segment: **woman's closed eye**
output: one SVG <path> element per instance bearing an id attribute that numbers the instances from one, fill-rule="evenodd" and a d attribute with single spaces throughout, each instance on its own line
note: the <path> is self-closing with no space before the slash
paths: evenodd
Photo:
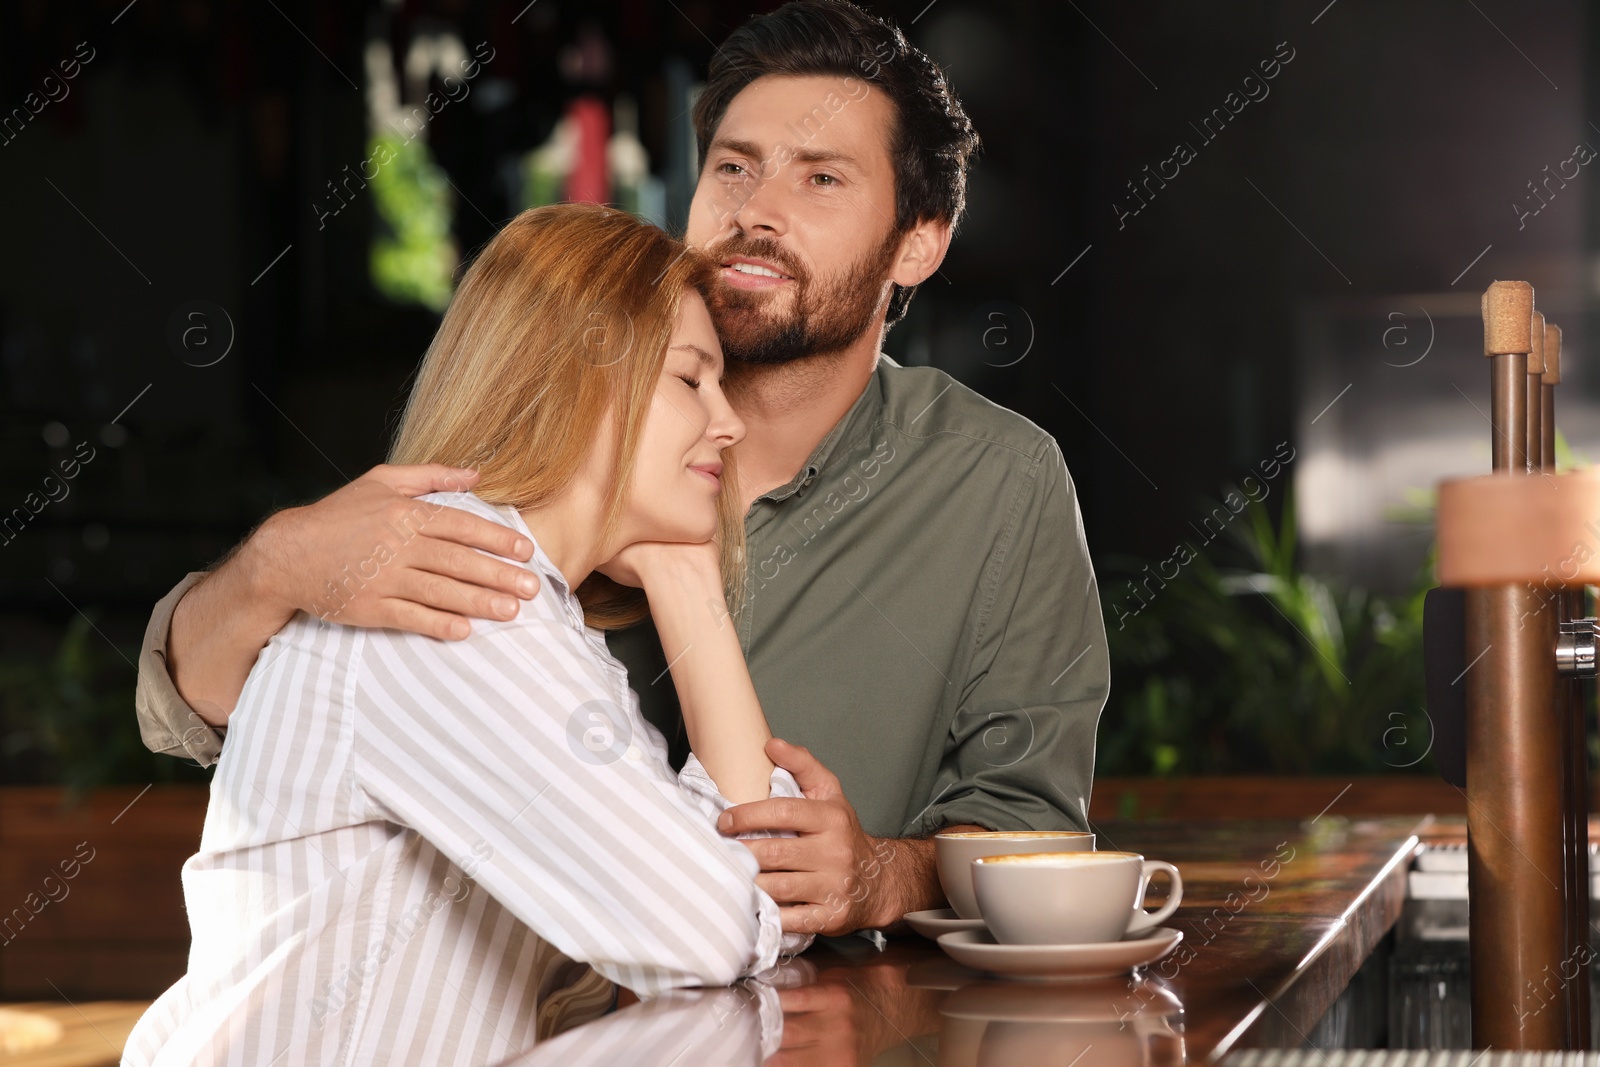
<path id="1" fill-rule="evenodd" d="M 693 389 L 697 390 L 701 387 L 701 383 L 700 379 L 686 375 L 681 374 L 677 376 L 689 385 Z"/>

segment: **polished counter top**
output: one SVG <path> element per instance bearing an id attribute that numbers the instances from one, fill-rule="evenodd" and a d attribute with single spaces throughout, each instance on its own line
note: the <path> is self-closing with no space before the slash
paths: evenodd
<path id="1" fill-rule="evenodd" d="M 1185 878 L 1184 902 L 1167 924 L 1184 932 L 1184 941 L 1167 958 L 1122 978 L 1040 983 L 1001 980 L 956 964 L 934 943 L 912 934 L 891 938 L 882 952 L 862 938 L 826 939 L 783 967 L 772 983 L 747 983 L 734 989 L 686 990 L 637 1004 L 570 1030 L 514 1061 L 518 1064 L 630 1063 L 701 1067 L 724 1064 L 1037 1065 L 1168 1064 L 1215 1061 L 1238 1047 L 1298 1047 L 1400 915 L 1410 860 L 1433 820 L 1414 816 L 1349 819 L 1327 814 L 1310 819 L 1131 822 L 1096 824 L 1099 847 L 1134 851 L 1178 864 Z"/>

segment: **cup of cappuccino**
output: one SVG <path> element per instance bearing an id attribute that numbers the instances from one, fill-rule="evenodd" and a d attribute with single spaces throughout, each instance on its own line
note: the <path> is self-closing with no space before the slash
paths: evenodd
<path id="1" fill-rule="evenodd" d="M 1148 860 L 1137 854 L 1113 850 L 981 856 L 973 862 L 972 876 L 976 900 L 989 931 L 998 943 L 1059 945 L 1114 942 L 1152 930 L 1175 911 L 1182 899 L 1182 880 L 1177 868 L 1166 861 Z M 1167 901 L 1155 912 L 1144 911 L 1143 903 L 1153 874 L 1165 873 L 1170 885 Z"/>
<path id="2" fill-rule="evenodd" d="M 948 901 L 958 916 L 964 919 L 982 919 L 973 890 L 972 862 L 981 857 L 997 855 L 1086 851 L 1094 849 L 1094 834 L 1089 832 L 1066 831 L 963 831 L 939 833 L 934 836 L 939 877 Z"/>

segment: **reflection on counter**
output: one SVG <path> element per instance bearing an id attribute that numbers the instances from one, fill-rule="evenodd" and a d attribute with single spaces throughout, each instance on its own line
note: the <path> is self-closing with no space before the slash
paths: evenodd
<path id="1" fill-rule="evenodd" d="M 501 1067 L 578 1067 L 617 1063 L 682 1067 L 763 1063 L 824 1067 L 852 1063 L 894 1064 L 933 1063 L 943 1067 L 1162 1067 L 1185 1063 L 1182 1002 L 1158 978 L 1129 977 L 1070 982 L 1011 982 L 989 979 L 954 963 L 933 959 L 884 966 L 859 962 L 819 970 L 802 959 L 784 964 L 772 982 L 748 981 L 734 988 L 677 990 L 576 1027 Z M 921 1006 L 908 1015 L 906 1005 Z"/>
<path id="2" fill-rule="evenodd" d="M 782 1020 L 776 990 L 763 983 L 746 982 L 736 987 L 674 990 L 570 1030 L 500 1065 L 506 1067 L 584 1067 L 626 1063 L 640 1067 L 758 1064 L 776 1051 Z"/>
<path id="3" fill-rule="evenodd" d="M 940 1007 L 938 1067 L 1009 1067 L 1014 1064 L 1047 1067 L 1156 1067 L 1185 1062 L 1182 1022 L 1183 1008 L 1177 997 L 1157 980 L 1146 978 L 1024 985 L 997 981 L 977 981 L 950 992 Z"/>

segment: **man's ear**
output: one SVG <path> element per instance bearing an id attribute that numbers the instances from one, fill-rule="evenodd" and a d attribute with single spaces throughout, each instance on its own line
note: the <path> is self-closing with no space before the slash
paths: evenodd
<path id="1" fill-rule="evenodd" d="M 916 286 L 933 274 L 943 262 L 951 240 L 953 230 L 949 221 L 925 219 L 916 224 L 902 237 L 890 277 L 895 284 L 907 287 Z"/>

